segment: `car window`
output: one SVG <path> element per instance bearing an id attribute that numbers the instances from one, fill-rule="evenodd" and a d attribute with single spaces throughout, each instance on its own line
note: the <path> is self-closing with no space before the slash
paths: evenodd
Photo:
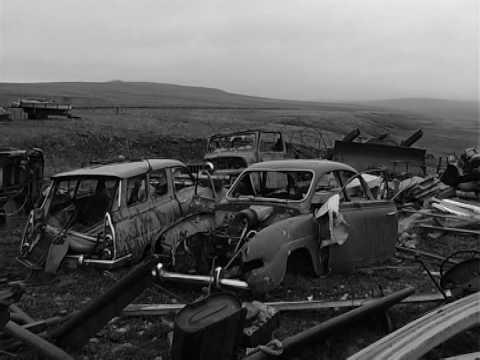
<path id="1" fill-rule="evenodd" d="M 173 170 L 174 187 L 175 191 L 178 191 L 184 188 L 194 186 L 194 180 L 190 173 L 186 167 L 174 167 Z"/>
<path id="2" fill-rule="evenodd" d="M 364 187 L 364 183 L 359 180 L 360 175 L 359 175 L 352 178 L 350 179 L 345 186 L 345 192 L 347 197 L 349 201 L 354 202 L 352 201 L 369 200 L 369 197 Z"/>
<path id="3" fill-rule="evenodd" d="M 254 196 L 252 197 L 267 198 L 289 200 L 301 200 L 305 198 L 308 192 L 313 176 L 311 172 L 307 171 L 278 171 L 269 170 L 265 171 L 249 171 L 242 174 L 240 179 L 234 186 L 230 192 L 231 197 Z"/>
<path id="4" fill-rule="evenodd" d="M 129 206 L 146 201 L 147 199 L 147 188 L 146 184 L 147 184 L 146 174 L 130 178 L 127 181 L 127 206 Z"/>
<path id="5" fill-rule="evenodd" d="M 317 204 L 322 204 L 326 201 L 333 195 L 337 193 L 341 190 L 341 186 L 339 180 L 333 172 L 329 172 L 321 175 L 318 179 L 315 185 L 314 190 L 314 195 L 313 202 Z"/>
<path id="6" fill-rule="evenodd" d="M 149 182 L 150 192 L 152 198 L 159 198 L 163 197 L 168 194 L 168 181 L 166 171 L 165 169 L 161 169 L 150 172 Z"/>
<path id="7" fill-rule="evenodd" d="M 284 150 L 283 145 L 282 136 L 278 133 L 261 133 L 260 138 L 260 151 L 263 152 L 280 152 Z"/>

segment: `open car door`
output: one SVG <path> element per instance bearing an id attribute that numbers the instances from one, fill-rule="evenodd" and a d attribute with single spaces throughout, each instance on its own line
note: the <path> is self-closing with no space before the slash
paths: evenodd
<path id="1" fill-rule="evenodd" d="M 360 173 L 347 180 L 343 181 L 344 185 L 340 191 L 339 212 L 346 224 L 348 236 L 345 242 L 341 245 L 333 244 L 328 247 L 328 266 L 331 271 L 338 272 L 351 272 L 357 267 L 366 266 L 386 260 L 394 254 L 398 223 L 396 207 L 392 201 L 384 200 L 375 200 Z"/>

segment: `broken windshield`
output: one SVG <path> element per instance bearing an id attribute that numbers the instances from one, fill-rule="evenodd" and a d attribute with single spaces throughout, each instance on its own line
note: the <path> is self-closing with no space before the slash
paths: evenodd
<path id="1" fill-rule="evenodd" d="M 259 171 L 245 171 L 229 192 L 229 196 L 235 198 L 258 198 L 277 199 L 295 201 L 303 201 L 307 196 L 310 189 L 313 177 L 313 173 L 309 171 L 284 171 L 263 170 Z"/>
<path id="2" fill-rule="evenodd" d="M 207 152 L 237 151 L 251 150 L 255 149 L 256 137 L 255 133 L 250 133 L 246 134 L 243 134 L 219 136 L 213 136 L 209 141 L 207 149 Z"/>
<path id="3" fill-rule="evenodd" d="M 55 180 L 54 189 L 49 193 L 50 202 L 47 215 L 47 223 L 55 227 L 62 228 L 70 228 L 77 231 L 84 231 L 96 225 L 104 220 L 105 213 L 111 209 L 113 203 L 117 193 L 118 184 L 119 180 L 105 177 L 82 177 L 80 178 L 68 178 Z"/>

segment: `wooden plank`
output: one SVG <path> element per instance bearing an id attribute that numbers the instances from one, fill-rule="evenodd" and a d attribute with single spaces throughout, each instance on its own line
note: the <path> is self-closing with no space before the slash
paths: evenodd
<path id="1" fill-rule="evenodd" d="M 443 231 L 461 233 L 463 234 L 480 235 L 480 230 L 475 230 L 459 228 L 450 227 L 446 227 L 430 225 L 422 224 L 417 224 L 416 227 L 424 229 L 438 230 Z"/>
<path id="2" fill-rule="evenodd" d="M 364 299 L 357 299 L 337 301 L 297 301 L 275 302 L 266 302 L 265 305 L 281 312 L 294 311 L 313 311 L 337 308 L 349 308 L 361 306 L 378 299 L 372 298 L 366 298 Z M 122 312 L 122 316 L 160 316 L 178 312 L 186 305 L 184 304 L 130 304 Z M 422 294 L 409 296 L 399 303 L 406 304 L 436 302 L 446 300 L 441 293 L 434 294 Z M 452 296 L 448 291 L 447 296 Z"/>

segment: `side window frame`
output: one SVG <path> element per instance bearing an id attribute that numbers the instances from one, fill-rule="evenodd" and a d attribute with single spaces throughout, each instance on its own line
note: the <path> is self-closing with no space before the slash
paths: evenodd
<path id="1" fill-rule="evenodd" d="M 148 174 L 148 183 L 149 193 L 148 195 L 152 201 L 159 201 L 172 198 L 173 190 L 173 185 L 171 180 L 171 176 L 169 174 L 170 172 L 168 168 L 160 168 L 155 170 L 151 170 Z M 156 191 L 150 191 L 150 187 L 156 188 L 151 184 L 152 174 L 156 172 L 163 172 L 165 176 L 167 188 L 167 190 L 164 194 L 160 195 L 156 195 Z"/>
<path id="2" fill-rule="evenodd" d="M 187 187 L 188 186 L 185 186 L 180 189 L 176 189 L 175 182 L 175 173 L 178 169 L 182 169 L 189 177 L 192 182 L 191 186 L 195 186 L 195 178 L 188 168 L 184 166 L 174 166 L 170 168 L 171 179 L 171 183 L 173 194 L 175 194 L 180 191 Z"/>
<path id="3" fill-rule="evenodd" d="M 128 208 L 133 207 L 146 202 L 150 199 L 149 198 L 148 174 L 146 173 L 135 176 L 126 179 L 126 205 Z M 137 195 L 137 199 L 133 202 L 130 203 L 130 197 L 132 196 L 131 192 L 129 195 L 129 183 L 132 179 L 136 179 L 137 178 L 143 178 L 145 186 L 144 187 L 145 195 L 143 200 L 139 200 L 138 197 L 138 192 Z M 135 190 L 139 192 L 140 189 Z"/>
<path id="4" fill-rule="evenodd" d="M 258 143 L 258 152 L 261 153 L 284 153 L 286 149 L 285 148 L 285 144 L 283 140 L 282 134 L 278 132 L 272 132 L 262 132 L 259 134 Z M 272 144 L 271 148 L 267 150 L 262 150 L 262 145 L 264 144 L 263 139 L 265 138 L 266 134 L 273 134 L 274 136 L 278 136 L 277 142 L 278 141 L 280 141 L 282 145 L 282 150 L 273 150 L 276 144 Z"/>
<path id="5" fill-rule="evenodd" d="M 357 179 L 359 180 L 360 186 L 362 190 L 364 195 L 362 200 L 372 200 L 374 199 L 368 186 L 363 178 L 361 173 L 354 173 L 353 175 L 347 178 L 339 174 L 339 177 L 342 183 L 342 187 L 341 191 L 343 194 L 343 202 L 353 202 L 346 188 L 346 186 L 354 180 Z"/>

